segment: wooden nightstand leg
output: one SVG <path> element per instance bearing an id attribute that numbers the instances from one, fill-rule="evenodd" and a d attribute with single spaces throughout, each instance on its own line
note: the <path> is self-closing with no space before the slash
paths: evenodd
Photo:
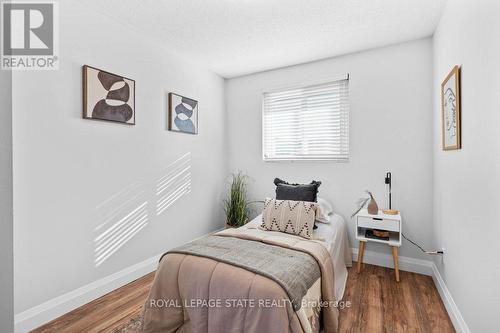
<path id="1" fill-rule="evenodd" d="M 363 260 L 365 246 L 365 242 L 361 241 L 359 242 L 358 255 L 357 268 L 357 272 L 360 273 Z"/>
<path id="2" fill-rule="evenodd" d="M 394 267 L 396 279 L 397 282 L 401 281 L 400 280 L 399 274 L 398 261 L 398 250 L 396 246 L 392 246 L 392 252 L 394 263 Z"/>

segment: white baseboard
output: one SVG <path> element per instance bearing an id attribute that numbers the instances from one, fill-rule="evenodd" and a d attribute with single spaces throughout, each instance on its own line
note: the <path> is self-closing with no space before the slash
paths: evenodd
<path id="1" fill-rule="evenodd" d="M 27 332 L 79 307 L 106 294 L 151 272 L 157 268 L 158 262 L 160 255 L 157 255 L 113 274 L 62 295 L 15 315 L 15 333 L 22 333 Z"/>
<path id="2" fill-rule="evenodd" d="M 443 302 L 453 324 L 456 331 L 460 333 L 470 333 L 470 330 L 457 306 L 452 297 L 450 292 L 447 287 L 436 265 L 433 262 L 433 278 L 434 282 Z"/>
<path id="3" fill-rule="evenodd" d="M 398 259 L 399 268 L 400 270 L 412 272 L 429 276 L 432 276 L 433 272 L 433 267 L 434 263 L 429 260 L 417 259 L 403 256 L 399 256 Z M 364 255 L 363 262 L 366 263 L 384 267 L 393 268 L 393 259 L 392 254 L 385 254 L 377 252 L 365 250 Z M 357 260 L 358 248 L 352 248 L 353 260 Z"/>
<path id="4" fill-rule="evenodd" d="M 432 276 L 434 282 L 454 327 L 457 332 L 462 333 L 470 333 L 470 330 L 467 325 L 451 295 L 434 262 L 432 261 L 399 256 L 398 261 L 400 270 L 408 271 L 425 275 Z M 363 262 L 366 263 L 384 267 L 393 268 L 393 259 L 391 254 L 386 254 L 365 250 Z M 353 259 L 357 261 L 358 248 L 352 248 Z"/>

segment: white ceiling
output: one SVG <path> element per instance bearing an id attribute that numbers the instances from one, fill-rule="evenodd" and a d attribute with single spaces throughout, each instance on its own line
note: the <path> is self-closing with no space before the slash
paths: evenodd
<path id="1" fill-rule="evenodd" d="M 425 37 L 432 35 L 438 23 L 446 0 L 167 0 L 83 0 L 108 14 L 140 31 L 148 34 L 176 52 L 204 65 L 226 78 L 292 65 Z"/>

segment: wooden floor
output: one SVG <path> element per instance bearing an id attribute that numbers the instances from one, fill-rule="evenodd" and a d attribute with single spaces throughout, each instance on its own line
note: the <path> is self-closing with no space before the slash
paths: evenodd
<path id="1" fill-rule="evenodd" d="M 58 333 L 60 332 L 83 333 L 111 332 L 116 328 L 125 324 L 142 312 L 142 308 L 145 302 L 154 278 L 154 272 L 147 275 L 124 286 L 91 302 L 60 317 L 47 324 L 36 329 L 30 332 Z"/>
<path id="2" fill-rule="evenodd" d="M 344 299 L 345 303 L 350 302 L 350 306 L 340 310 L 339 332 L 367 332 L 371 333 L 384 332 L 437 332 L 441 333 L 455 332 L 436 289 L 431 277 L 407 272 L 400 271 L 401 282 L 397 283 L 394 278 L 394 272 L 390 269 L 365 264 L 362 273 L 358 275 L 354 269 L 349 269 L 349 275 Z M 153 280 L 154 275 L 151 273 L 133 282 L 71 312 L 33 331 L 37 333 L 46 332 L 110 332 L 128 322 L 139 314 L 144 303 Z"/>
<path id="3" fill-rule="evenodd" d="M 361 273 L 357 274 L 354 266 L 350 269 L 344 299 L 351 302 L 351 307 L 340 310 L 339 323 L 339 332 L 419 332 L 425 333 L 432 332 L 446 333 L 455 331 L 431 277 L 408 272 L 400 271 L 400 282 L 395 282 L 394 270 L 377 266 L 364 264 Z"/>

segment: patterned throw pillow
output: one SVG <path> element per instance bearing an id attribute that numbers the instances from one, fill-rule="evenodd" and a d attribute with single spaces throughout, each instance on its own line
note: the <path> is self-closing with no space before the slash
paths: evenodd
<path id="1" fill-rule="evenodd" d="M 316 203 L 312 202 L 285 200 L 279 200 L 270 198 L 266 198 L 263 211 L 261 229 L 268 231 L 277 231 L 297 235 L 308 239 L 312 238 L 314 222 L 316 217 L 316 213 L 318 209 L 318 205 Z"/>

